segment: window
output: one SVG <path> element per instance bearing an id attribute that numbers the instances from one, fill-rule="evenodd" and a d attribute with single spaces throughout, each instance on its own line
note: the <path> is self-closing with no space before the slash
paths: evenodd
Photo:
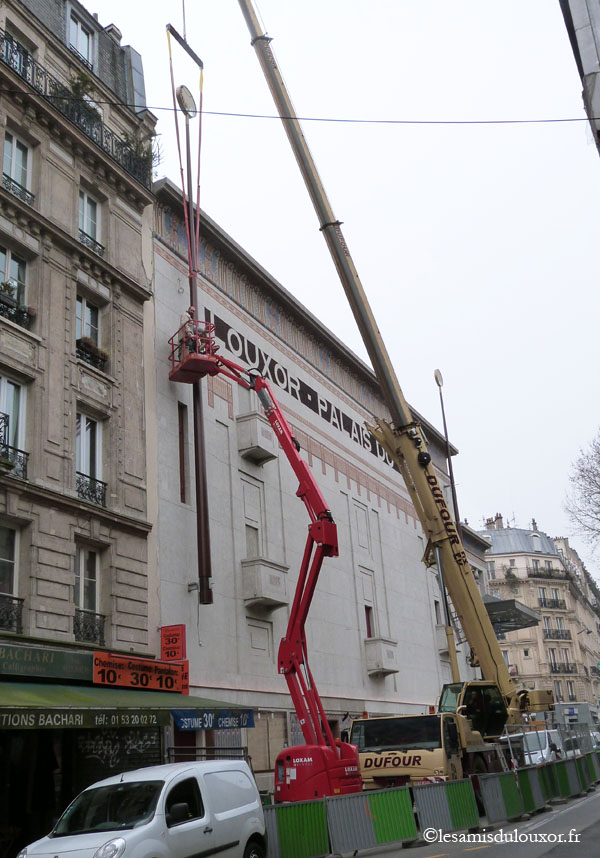
<path id="1" fill-rule="evenodd" d="M 487 568 L 490 579 L 495 579 L 495 562 L 490 560 L 487 564 Z"/>
<path id="2" fill-rule="evenodd" d="M 556 628 L 561 631 L 564 630 L 564 621 L 562 617 L 558 616 L 556 618 Z"/>
<path id="3" fill-rule="evenodd" d="M 540 564 L 539 559 L 535 558 L 533 559 L 532 560 L 532 568 L 534 572 L 539 572 L 540 570 Z"/>
<path id="4" fill-rule="evenodd" d="M 0 528 L 0 593 L 5 594 L 12 595 L 14 592 L 16 577 L 15 572 L 15 567 L 17 532 L 14 529 L 1 525 Z"/>
<path id="5" fill-rule="evenodd" d="M 85 237 L 92 239 L 96 243 L 100 232 L 99 227 L 99 206 L 96 200 L 89 195 L 84 190 L 79 190 L 79 222 L 80 240 L 82 232 Z"/>
<path id="6" fill-rule="evenodd" d="M 92 66 L 92 32 L 82 24 L 76 16 L 72 14 L 70 20 L 70 34 L 69 32 L 70 48 L 91 68 Z"/>
<path id="7" fill-rule="evenodd" d="M 22 306 L 25 302 L 26 270 L 26 263 L 22 258 L 15 254 L 10 250 L 0 246 L 0 300 Z M 3 284 L 9 284 L 7 287 Z"/>
<path id="8" fill-rule="evenodd" d="M 548 659 L 551 666 L 556 666 L 557 662 L 556 650 L 552 648 L 548 650 Z"/>
<path id="9" fill-rule="evenodd" d="M 546 570 L 550 571 L 552 568 L 552 561 L 550 560 L 546 560 L 545 563 Z"/>
<path id="10" fill-rule="evenodd" d="M 501 652 L 507 666 L 509 666 L 509 652 L 505 650 L 502 650 Z"/>
<path id="11" fill-rule="evenodd" d="M 10 133 L 6 132 L 4 141 L 3 170 L 4 186 L 18 196 L 24 197 L 22 192 L 27 192 L 29 185 L 29 148 L 20 140 L 15 137 Z M 18 188 L 12 188 L 15 183 Z"/>
<path id="12" fill-rule="evenodd" d="M 99 312 L 98 308 L 89 302 L 86 298 L 78 296 L 76 306 L 76 341 L 84 337 L 89 339 L 96 345 L 98 345 L 99 333 Z"/>
<path id="13" fill-rule="evenodd" d="M 78 472 L 94 479 L 100 477 L 100 451 L 99 447 L 100 433 L 100 424 L 96 421 L 83 414 L 77 414 L 76 423 L 76 468 Z"/>
<path id="14" fill-rule="evenodd" d="M 560 650 L 561 656 L 561 662 L 564 664 L 569 664 L 570 662 L 570 654 L 568 649 L 564 648 Z"/>
<path id="15" fill-rule="evenodd" d="M 365 605 L 366 638 L 371 638 L 374 636 L 373 617 L 373 607 L 370 605 Z"/>
<path id="16" fill-rule="evenodd" d="M 434 600 L 434 605 L 435 617 L 436 625 L 441 625 L 442 623 L 440 606 L 440 602 L 438 600 Z"/>
<path id="17" fill-rule="evenodd" d="M 523 652 L 524 657 L 526 658 L 530 658 L 530 653 L 529 649 L 524 649 Z"/>
<path id="18" fill-rule="evenodd" d="M 540 599 L 545 600 L 546 598 L 546 589 L 545 587 L 542 587 L 538 588 L 538 594 Z"/>
<path id="19" fill-rule="evenodd" d="M 9 379 L 0 377 L 0 413 L 5 414 L 8 418 L 8 426 L 3 441 L 11 447 L 18 448 L 22 442 L 23 431 L 22 406 L 22 387 Z"/>
<path id="20" fill-rule="evenodd" d="M 186 457 L 188 430 L 187 406 L 180 402 L 178 404 L 178 442 L 180 498 L 181 503 L 187 503 L 186 461 Z"/>
<path id="21" fill-rule="evenodd" d="M 560 702 L 564 701 L 563 700 L 562 685 L 560 681 L 554 681 L 554 695 L 555 701 Z"/>
<path id="22" fill-rule="evenodd" d="M 189 820 L 202 818 L 204 814 L 203 804 L 196 778 L 192 777 L 184 780 L 174 786 L 167 796 L 165 806 L 167 827 L 170 827 Z"/>
<path id="23" fill-rule="evenodd" d="M 570 702 L 575 701 L 576 697 L 575 692 L 574 682 L 572 681 L 567 681 L 567 694 Z"/>
<path id="24" fill-rule="evenodd" d="M 514 567 L 516 566 L 516 562 L 514 558 L 511 558 L 509 561 L 509 563 L 510 567 Z"/>
<path id="25" fill-rule="evenodd" d="M 546 630 L 551 631 L 552 629 L 552 620 L 550 616 L 544 616 L 543 619 L 544 627 Z"/>
<path id="26" fill-rule="evenodd" d="M 74 600 L 75 606 L 83 610 L 96 612 L 98 600 L 98 576 L 97 572 L 98 562 L 98 556 L 96 552 L 85 548 L 79 548 L 77 553 L 76 564 L 75 577 Z"/>

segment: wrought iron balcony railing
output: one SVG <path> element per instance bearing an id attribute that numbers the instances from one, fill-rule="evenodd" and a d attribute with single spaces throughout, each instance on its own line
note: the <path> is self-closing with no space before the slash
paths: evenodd
<path id="1" fill-rule="evenodd" d="M 567 573 L 563 570 L 556 568 L 539 568 L 527 567 L 527 577 L 532 578 L 562 579 L 567 579 Z"/>
<path id="2" fill-rule="evenodd" d="M 29 205 L 32 206 L 36 197 L 24 187 L 13 179 L 7 174 L 3 172 L 2 179 L 2 184 L 5 189 L 21 199 Z"/>
<path id="3" fill-rule="evenodd" d="M 28 453 L 0 441 L 0 473 L 25 480 L 27 479 L 27 471 Z"/>
<path id="4" fill-rule="evenodd" d="M 566 610 L 566 601 L 561 599 L 556 599 L 538 598 L 539 607 L 543 608 L 552 609 L 557 609 Z"/>
<path id="5" fill-rule="evenodd" d="M 76 486 L 77 494 L 79 498 L 95 504 L 99 506 L 105 506 L 107 485 L 106 483 L 79 472 L 76 472 Z"/>
<path id="6" fill-rule="evenodd" d="M 550 662 L 550 672 L 554 674 L 558 673 L 569 674 L 573 674 L 577 673 L 577 667 L 575 663 L 563 662 Z"/>
<path id="7" fill-rule="evenodd" d="M 73 626 L 74 637 L 77 642 L 95 643 L 102 646 L 104 645 L 104 627 L 105 619 L 104 615 L 83 609 L 76 608 L 74 617 Z"/>
<path id="8" fill-rule="evenodd" d="M 4 302 L 0 298 L 0 315 L 9 320 L 26 329 L 29 329 L 36 314 L 32 313 L 29 308 L 22 306 L 13 306 Z"/>
<path id="9" fill-rule="evenodd" d="M 570 630 L 561 629 L 557 629 L 543 628 L 543 635 L 544 639 L 551 640 L 572 640 L 572 635 Z"/>
<path id="10" fill-rule="evenodd" d="M 106 353 L 95 345 L 86 343 L 83 338 L 76 340 L 76 354 L 77 358 L 103 371 L 107 360 Z"/>
<path id="11" fill-rule="evenodd" d="M 89 235 L 85 232 L 79 228 L 79 241 L 83 244 L 89 248 L 99 256 L 103 257 L 105 249 L 103 245 L 96 241 L 93 237 Z"/>
<path id="12" fill-rule="evenodd" d="M 23 632 L 22 621 L 22 616 L 24 599 L 0 593 L 0 629 L 4 631 L 10 631 L 19 634 Z"/>
<path id="13" fill-rule="evenodd" d="M 0 28 L 0 61 L 10 68 L 40 95 L 50 103 L 63 115 L 127 172 L 148 189 L 151 185 L 151 156 L 137 152 L 134 148 L 105 125 L 100 114 L 80 98 L 77 98 L 69 87 L 53 75 L 28 53 L 26 48 Z"/>
<path id="14" fill-rule="evenodd" d="M 80 53 L 74 45 L 69 44 L 69 48 L 72 53 L 91 71 L 93 71 L 93 65 L 84 55 Z"/>

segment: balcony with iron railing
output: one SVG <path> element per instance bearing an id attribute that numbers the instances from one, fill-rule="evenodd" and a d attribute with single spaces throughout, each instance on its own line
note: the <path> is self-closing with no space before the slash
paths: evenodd
<path id="1" fill-rule="evenodd" d="M 98 347 L 89 337 L 82 337 L 76 341 L 76 354 L 77 358 L 98 369 L 104 371 L 105 366 L 108 356 L 106 352 Z"/>
<path id="2" fill-rule="evenodd" d="M 106 494 L 107 484 L 100 480 L 91 477 L 78 471 L 76 474 L 76 487 L 78 498 L 100 506 L 106 506 Z"/>
<path id="3" fill-rule="evenodd" d="M 76 608 L 73 623 L 73 631 L 75 640 L 79 642 L 97 644 L 103 647 L 105 642 L 104 635 L 105 616 L 85 609 Z"/>
<path id="4" fill-rule="evenodd" d="M 538 603 L 540 608 L 555 609 L 566 610 L 566 601 L 561 599 L 557 599 L 539 598 Z"/>
<path id="5" fill-rule="evenodd" d="M 565 580 L 568 578 L 566 571 L 556 568 L 536 568 L 527 566 L 526 570 L 528 578 L 533 578 L 540 579 L 538 578 L 553 579 L 561 579 Z"/>
<path id="6" fill-rule="evenodd" d="M 152 154 L 149 148 L 140 153 L 139 147 L 133 146 L 106 126 L 101 115 L 82 98 L 77 96 L 70 87 L 53 75 L 30 54 L 27 49 L 0 28 L 0 62 L 9 68 L 55 108 L 121 167 L 147 189 L 151 187 Z"/>
<path id="7" fill-rule="evenodd" d="M 0 593 L 0 630 L 12 632 L 18 634 L 22 634 L 23 629 L 22 622 L 22 618 L 24 599 L 18 598 L 4 593 Z"/>
<path id="8" fill-rule="evenodd" d="M 559 629 L 543 628 L 543 635 L 544 639 L 549 640 L 572 640 L 572 635 L 570 630 L 563 629 Z"/>
<path id="9" fill-rule="evenodd" d="M 5 189 L 22 200 L 29 205 L 32 206 L 35 200 L 35 196 L 23 186 L 17 182 L 7 174 L 3 172 L 2 179 L 2 184 Z"/>
<path id="10" fill-rule="evenodd" d="M 575 663 L 565 662 L 550 662 L 549 666 L 550 668 L 550 672 L 554 674 L 573 674 L 577 673 L 577 667 Z"/>
<path id="11" fill-rule="evenodd" d="M 89 60 L 89 59 L 79 52 L 79 51 L 73 44 L 69 44 L 69 48 L 71 52 L 77 57 L 79 61 L 85 65 L 90 71 L 93 71 L 93 64 Z"/>
<path id="12" fill-rule="evenodd" d="M 27 467 L 29 454 L 4 442 L 0 441 L 0 474 L 13 477 L 24 480 L 27 480 Z"/>
<path id="13" fill-rule="evenodd" d="M 97 241 L 91 236 L 81 229 L 79 229 L 79 241 L 99 256 L 102 257 L 104 256 L 105 249 L 103 245 Z"/>

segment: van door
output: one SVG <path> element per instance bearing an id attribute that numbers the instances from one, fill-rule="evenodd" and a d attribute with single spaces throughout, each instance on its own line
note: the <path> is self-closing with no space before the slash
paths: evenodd
<path id="1" fill-rule="evenodd" d="M 172 858 L 184 858 L 201 853 L 216 852 L 217 834 L 205 807 L 196 777 L 186 777 L 170 786 L 166 795 L 164 808 L 165 814 L 167 854 Z"/>

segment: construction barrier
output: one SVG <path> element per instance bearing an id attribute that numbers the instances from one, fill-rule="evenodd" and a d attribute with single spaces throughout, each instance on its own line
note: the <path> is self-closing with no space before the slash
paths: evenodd
<path id="1" fill-rule="evenodd" d="M 581 792 L 587 791 L 590 785 L 590 779 L 585 758 L 582 756 L 575 758 L 576 768 L 581 790 Z"/>
<path id="2" fill-rule="evenodd" d="M 263 808 L 268 839 L 268 847 L 267 858 L 316 858 L 330 853 L 325 800 L 318 800 L 308 802 L 286 803 Z"/>
<path id="3" fill-rule="evenodd" d="M 428 828 L 440 829 L 445 832 L 449 832 L 465 829 L 476 828 L 479 824 L 478 810 L 472 783 L 468 779 L 413 787 L 413 794 L 418 821 L 419 830 L 423 831 Z"/>
<path id="4" fill-rule="evenodd" d="M 540 771 L 537 767 L 528 767 L 523 769 L 519 769 L 517 773 L 518 779 L 518 783 L 525 812 L 530 813 L 541 810 L 546 805 L 546 801 L 542 787 Z"/>
<path id="5" fill-rule="evenodd" d="M 600 779 L 600 758 L 598 752 L 594 751 L 588 755 L 592 770 L 594 774 L 592 779 L 596 784 Z"/>
<path id="6" fill-rule="evenodd" d="M 390 843 L 414 841 L 418 836 L 416 823 L 412 808 L 412 800 L 408 788 L 401 788 L 366 792 L 354 795 L 333 797 L 325 799 L 331 852 L 342 853 L 371 848 Z"/>
<path id="7" fill-rule="evenodd" d="M 558 780 L 556 766 L 555 762 L 548 762 L 537 767 L 538 769 L 541 786 L 545 802 L 549 802 L 560 798 L 560 792 L 558 784 Z"/>
<path id="8" fill-rule="evenodd" d="M 578 773 L 575 759 L 556 761 L 554 764 L 559 790 L 560 797 L 565 798 L 570 798 L 582 792 L 582 788 Z"/>
<path id="9" fill-rule="evenodd" d="M 487 819 L 489 823 L 503 822 L 521 817 L 525 810 L 515 773 L 509 772 L 505 773 L 478 775 L 479 785 Z"/>

